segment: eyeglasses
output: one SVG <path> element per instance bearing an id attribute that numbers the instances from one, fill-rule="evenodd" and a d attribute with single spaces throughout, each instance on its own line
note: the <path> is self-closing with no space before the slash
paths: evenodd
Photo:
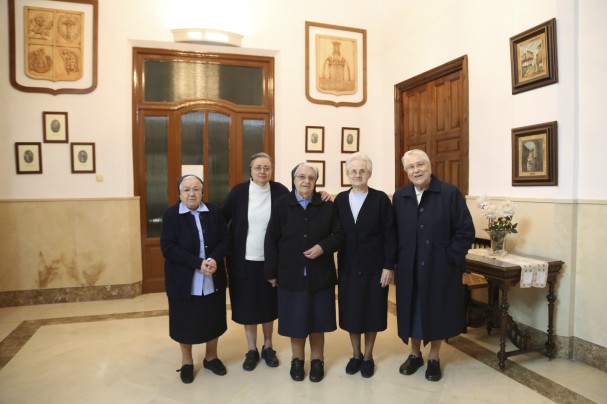
<path id="1" fill-rule="evenodd" d="M 192 192 L 195 194 L 201 193 L 202 192 L 202 188 L 196 187 L 188 188 L 190 187 L 183 187 L 185 188 L 181 189 L 181 193 L 188 194 L 191 192 Z"/>
<path id="2" fill-rule="evenodd" d="M 295 176 L 296 179 L 302 182 L 306 180 L 306 179 L 311 182 L 315 182 L 316 181 L 316 177 L 312 176 L 308 176 L 300 174 L 300 175 Z"/>
<path id="3" fill-rule="evenodd" d="M 421 160 L 413 164 L 410 164 L 405 167 L 405 170 L 409 172 L 412 171 L 413 171 L 416 169 L 421 169 L 425 168 L 427 164 L 426 161 Z"/>
<path id="4" fill-rule="evenodd" d="M 251 168 L 253 169 L 253 170 L 258 172 L 261 171 L 268 172 L 272 170 L 272 167 L 270 166 L 255 166 Z"/>

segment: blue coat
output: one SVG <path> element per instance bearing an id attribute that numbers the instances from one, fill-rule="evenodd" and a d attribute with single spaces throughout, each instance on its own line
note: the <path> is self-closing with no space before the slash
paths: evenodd
<path id="1" fill-rule="evenodd" d="M 383 192 L 370 188 L 360 211 L 357 222 L 354 221 L 349 202 L 349 196 L 350 190 L 339 193 L 335 200 L 339 215 L 341 224 L 346 234 L 345 242 L 338 254 L 338 275 L 360 275 L 381 274 L 383 269 L 393 269 L 395 264 L 396 246 L 396 237 L 391 202 L 387 195 Z"/>
<path id="2" fill-rule="evenodd" d="M 459 334 L 463 328 L 464 321 L 462 274 L 465 267 L 465 257 L 474 239 L 475 231 L 471 216 L 464 198 L 456 187 L 433 176 L 428 188 L 423 194 L 418 206 L 413 184 L 409 184 L 397 190 L 393 198 L 393 205 L 397 226 L 398 248 L 398 263 L 396 273 L 396 295 L 398 327 L 398 334 L 406 344 L 411 334 L 411 307 L 415 282 L 414 274 L 417 274 L 418 295 L 420 300 L 424 342 L 449 338 Z"/>
<path id="3" fill-rule="evenodd" d="M 231 251 L 226 260 L 228 272 L 230 279 L 243 279 L 246 275 L 245 266 L 246 244 L 248 229 L 248 208 L 250 180 L 234 186 L 225 199 L 222 209 L 225 219 L 229 224 L 229 230 L 231 235 L 232 245 Z M 269 181 L 272 204 L 280 196 L 289 193 L 288 189 L 283 185 L 273 181 Z"/>
<path id="4" fill-rule="evenodd" d="M 170 207 L 164 212 L 160 242 L 162 253 L 165 259 L 165 289 L 168 296 L 172 298 L 183 299 L 188 299 L 191 294 L 192 282 L 195 270 L 200 268 L 203 260 L 199 257 L 200 249 L 200 241 L 194 215 L 188 213 L 179 215 L 179 203 Z M 228 251 L 230 242 L 229 233 L 221 210 L 216 206 L 209 204 L 205 204 L 210 211 L 200 213 L 200 220 L 203 231 L 205 252 L 207 258 L 213 258 L 217 263 L 217 270 L 213 276 L 215 290 L 226 289 L 226 274 L 224 264 L 224 258 Z"/>
<path id="5" fill-rule="evenodd" d="M 272 207 L 272 211 L 265 238 L 264 253 L 265 257 L 264 272 L 268 280 L 277 279 L 280 287 L 290 290 L 304 290 L 304 269 L 306 267 L 309 287 L 311 292 L 334 287 L 337 280 L 333 253 L 341 247 L 344 239 L 344 234 L 339 222 L 338 216 L 333 202 L 323 202 L 318 193 L 314 192 L 312 199 L 305 210 L 299 203 L 293 193 L 286 194 L 277 199 Z M 313 260 L 306 258 L 302 253 L 317 244 L 325 251 L 322 255 Z"/>

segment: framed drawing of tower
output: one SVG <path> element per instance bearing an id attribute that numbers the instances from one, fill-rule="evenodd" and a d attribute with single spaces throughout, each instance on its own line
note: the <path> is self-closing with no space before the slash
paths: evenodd
<path id="1" fill-rule="evenodd" d="M 343 106 L 357 107 L 363 105 L 366 101 L 366 30 L 305 21 L 306 33 L 306 97 L 310 102 L 338 107 Z"/>

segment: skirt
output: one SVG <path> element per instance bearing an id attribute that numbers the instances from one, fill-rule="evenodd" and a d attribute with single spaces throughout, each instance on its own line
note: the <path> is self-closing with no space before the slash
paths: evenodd
<path id="1" fill-rule="evenodd" d="M 222 335 L 227 329 L 225 292 L 224 288 L 206 296 L 192 296 L 187 300 L 174 299 L 169 297 L 169 329 L 170 337 L 178 343 L 189 344 L 201 344 L 212 340 Z"/>
<path id="2" fill-rule="evenodd" d="M 336 327 L 335 288 L 330 288 L 321 290 L 314 292 L 310 292 L 307 281 L 305 283 L 304 289 L 299 291 L 287 290 L 278 286 L 278 334 L 284 336 L 294 338 L 306 338 L 309 334 L 336 331 Z"/>
<path id="3" fill-rule="evenodd" d="M 230 279 L 229 289 L 232 314 L 232 320 L 238 324 L 249 325 L 260 324 L 274 321 L 278 317 L 277 304 L 277 291 L 266 279 L 263 270 L 264 261 L 245 261 L 245 267 L 246 277 L 235 279 Z"/>
<path id="4" fill-rule="evenodd" d="M 353 334 L 360 334 L 368 332 L 377 332 L 387 330 L 387 311 L 388 287 L 382 288 L 380 284 L 381 277 L 381 273 L 361 276 L 356 275 L 352 276 L 340 276 L 338 286 L 339 322 L 340 328 Z"/>

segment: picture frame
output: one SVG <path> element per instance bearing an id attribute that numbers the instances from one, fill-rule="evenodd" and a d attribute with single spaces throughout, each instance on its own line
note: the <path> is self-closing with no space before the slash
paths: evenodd
<path id="1" fill-rule="evenodd" d="M 318 187 L 324 187 L 325 185 L 325 161 L 323 160 L 307 160 L 306 162 L 318 168 L 318 178 L 315 185 Z"/>
<path id="2" fill-rule="evenodd" d="M 10 82 L 13 87 L 22 92 L 46 93 L 54 95 L 63 94 L 85 94 L 94 91 L 97 85 L 98 39 L 98 0 L 9 0 L 9 36 Z"/>
<path id="3" fill-rule="evenodd" d="M 42 174 L 42 161 L 41 142 L 15 142 L 15 150 L 16 172 L 18 174 Z"/>
<path id="4" fill-rule="evenodd" d="M 43 139 L 45 143 L 68 143 L 68 112 L 43 112 Z"/>
<path id="5" fill-rule="evenodd" d="M 512 94 L 516 94 L 558 82 L 558 68 L 556 34 L 556 18 L 547 21 L 510 38 L 511 71 L 512 87 Z"/>
<path id="6" fill-rule="evenodd" d="M 367 71 L 366 30 L 341 26 L 305 21 L 305 72 L 306 96 L 309 102 L 337 107 L 345 106 L 358 107 L 365 104 L 367 96 Z"/>
<path id="7" fill-rule="evenodd" d="M 538 124 L 512 129 L 512 186 L 554 186 L 558 185 L 557 121 Z"/>
<path id="8" fill-rule="evenodd" d="M 341 174 L 341 186 L 344 187 L 350 187 L 351 183 L 348 176 L 347 177 L 346 161 L 341 161 L 340 164 L 341 170 L 340 168 Z"/>
<path id="9" fill-rule="evenodd" d="M 308 153 L 324 153 L 324 127 L 320 126 L 306 126 L 305 137 L 306 146 L 305 147 L 305 151 Z"/>
<path id="10" fill-rule="evenodd" d="M 342 127 L 341 152 L 344 153 L 354 153 L 359 151 L 359 135 L 360 131 L 359 128 Z"/>
<path id="11" fill-rule="evenodd" d="M 95 143 L 71 143 L 71 150 L 70 154 L 71 160 L 71 171 L 73 174 L 88 173 L 96 173 Z"/>

